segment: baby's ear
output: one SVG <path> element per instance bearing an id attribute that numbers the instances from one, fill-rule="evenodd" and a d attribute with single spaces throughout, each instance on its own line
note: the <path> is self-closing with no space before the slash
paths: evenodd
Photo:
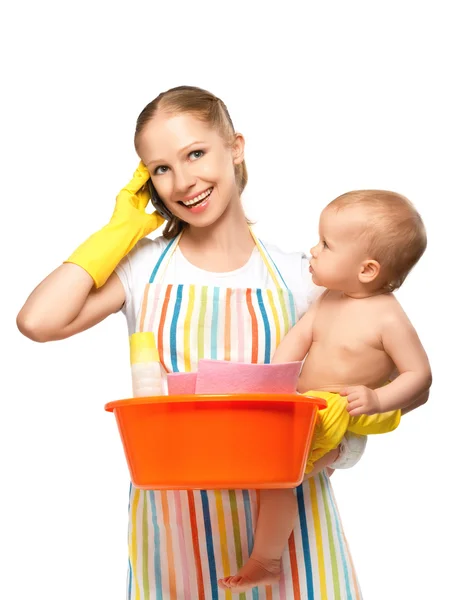
<path id="1" fill-rule="evenodd" d="M 368 284 L 373 282 L 380 274 L 381 267 L 378 261 L 370 259 L 363 261 L 363 262 L 359 271 L 358 276 L 359 281 L 364 284 Z"/>

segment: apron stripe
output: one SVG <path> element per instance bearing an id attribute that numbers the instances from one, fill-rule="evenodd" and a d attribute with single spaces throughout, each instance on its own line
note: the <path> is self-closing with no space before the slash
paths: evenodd
<path id="1" fill-rule="evenodd" d="M 131 563 L 130 558 L 128 558 L 128 589 L 127 600 L 131 600 L 132 589 L 133 583 L 133 577 Z"/>
<path id="2" fill-rule="evenodd" d="M 292 576 L 293 594 L 294 600 L 301 600 L 299 574 L 296 553 L 294 534 L 292 533 L 289 539 L 289 549 L 290 563 Z"/>
<path id="3" fill-rule="evenodd" d="M 320 586 L 321 597 L 327 597 L 326 575 L 324 558 L 321 523 L 318 507 L 318 502 L 314 478 L 309 478 L 309 486 L 313 519 L 316 547 L 318 562 L 318 571 Z"/>
<path id="4" fill-rule="evenodd" d="M 167 288 L 162 309 L 158 329 L 158 351 L 160 360 L 166 372 L 170 372 L 170 369 L 166 366 L 165 362 L 167 357 L 164 351 L 163 333 L 164 329 L 169 302 L 173 287 L 171 283 Z"/>
<path id="5" fill-rule="evenodd" d="M 243 565 L 243 558 L 241 540 L 241 534 L 239 517 L 238 512 L 237 505 L 236 490 L 229 490 L 229 498 L 233 528 L 234 542 L 235 546 L 237 569 L 241 568 Z"/>
<path id="6" fill-rule="evenodd" d="M 238 324 L 238 362 L 244 362 L 245 340 L 245 325 L 243 315 L 244 291 L 239 288 L 236 293 L 237 320 Z"/>
<path id="7" fill-rule="evenodd" d="M 257 239 L 260 245 L 264 251 L 263 253 L 267 258 L 267 259 L 274 268 L 279 277 L 286 289 L 288 289 L 288 287 L 276 264 L 273 260 L 270 254 L 266 248 L 263 242 L 258 238 Z"/>
<path id="8" fill-rule="evenodd" d="M 149 311 L 149 318 L 145 319 L 149 322 L 147 323 L 152 323 L 156 322 L 156 316 L 158 308 L 160 293 L 160 286 L 156 286 L 155 292 L 150 294 L 152 300 L 151 307 Z M 143 325 L 146 327 L 141 330 L 144 331 L 148 331 L 150 326 L 145 325 L 143 319 Z M 148 288 L 150 289 L 152 285 L 148 284 Z"/>
<path id="9" fill-rule="evenodd" d="M 131 562 L 131 548 L 132 524 L 131 503 L 131 498 L 133 490 L 133 486 L 130 482 L 129 492 L 128 509 L 128 513 L 130 516 L 130 522 L 131 527 L 127 528 L 129 529 L 128 534 L 128 545 L 129 549 L 128 564 L 128 579 L 127 581 L 128 585 L 127 600 L 131 600 L 132 589 L 133 581 L 133 574 Z"/>
<path id="10" fill-rule="evenodd" d="M 252 343 L 251 359 L 251 363 L 258 363 L 258 327 L 256 315 L 253 307 L 251 295 L 251 291 L 249 288 L 246 292 L 246 299 L 251 321 Z"/>
<path id="11" fill-rule="evenodd" d="M 337 517 L 336 517 L 339 522 L 339 526 L 341 530 L 342 539 L 340 544 L 341 550 L 344 545 L 349 563 L 351 578 L 347 580 L 352 582 L 356 596 L 356 600 L 361 600 L 361 596 L 356 575 L 353 564 L 352 558 L 350 552 L 349 546 L 345 537 L 339 518 L 339 513 L 336 500 L 332 492 L 332 488 L 330 488 L 329 495 L 336 513 Z"/>
<path id="12" fill-rule="evenodd" d="M 204 349 L 205 321 L 205 317 L 207 305 L 208 286 L 203 286 L 201 293 L 201 301 L 199 317 L 198 324 L 198 360 L 203 359 L 205 354 Z"/>
<path id="13" fill-rule="evenodd" d="M 184 372 L 191 372 L 190 347 L 190 342 L 191 322 L 192 314 L 194 309 L 195 301 L 195 286 L 191 285 L 189 288 L 188 306 L 186 315 L 185 319 L 184 330 Z"/>
<path id="14" fill-rule="evenodd" d="M 148 537 L 149 535 L 147 515 L 148 505 L 147 498 L 148 494 L 143 494 L 142 528 L 142 557 L 143 579 L 143 588 L 144 600 L 149 600 L 149 571 L 148 566 L 149 554 L 148 550 L 149 546 L 149 542 Z"/>
<path id="15" fill-rule="evenodd" d="M 277 291 L 279 302 L 282 310 L 282 314 L 284 325 L 284 335 L 285 335 L 289 332 L 290 327 L 288 319 L 288 314 L 286 305 L 284 300 L 282 288 L 278 288 Z"/>
<path id="16" fill-rule="evenodd" d="M 143 330 L 144 332 L 144 319 L 147 312 L 148 299 L 150 288 L 149 284 L 147 284 L 145 288 L 142 304 L 141 317 L 139 322 L 139 326 L 138 331 L 142 332 Z"/>
<path id="17" fill-rule="evenodd" d="M 140 494 L 140 490 L 138 488 L 135 492 L 134 497 L 132 502 L 131 513 L 131 518 L 132 530 L 131 539 L 130 556 L 132 564 L 133 572 L 137 575 L 137 559 L 138 555 L 137 546 L 137 513 Z M 136 592 L 135 596 L 136 600 L 140 600 L 141 596 L 140 591 L 139 580 L 135 579 Z"/>
<path id="18" fill-rule="evenodd" d="M 224 343 L 224 361 L 231 361 L 231 290 L 229 287 L 226 291 L 225 316 Z"/>
<path id="19" fill-rule="evenodd" d="M 291 326 L 289 327 L 293 327 L 296 324 L 297 320 L 295 304 L 293 295 L 290 291 L 288 295 L 289 299 L 289 302 L 291 318 Z"/>
<path id="20" fill-rule="evenodd" d="M 237 568 L 240 569 L 243 565 L 243 560 L 241 540 L 240 526 L 238 513 L 237 506 L 236 494 L 235 490 L 229 490 L 229 498 L 231 514 L 233 529 L 234 543 L 235 547 L 236 561 Z"/>
<path id="21" fill-rule="evenodd" d="M 177 325 L 178 319 L 181 307 L 182 299 L 183 286 L 178 284 L 177 288 L 177 292 L 172 320 L 171 324 L 170 341 L 170 349 L 172 368 L 172 372 L 179 372 L 177 360 L 177 335 L 176 337 Z"/>
<path id="22" fill-rule="evenodd" d="M 213 310 L 211 326 L 211 359 L 217 359 L 218 357 L 217 351 L 218 349 L 217 343 L 218 341 L 217 333 L 218 335 L 218 327 L 219 305 L 219 288 L 215 288 L 213 298 Z"/>
<path id="23" fill-rule="evenodd" d="M 348 567 L 347 563 L 346 556 L 343 551 L 343 542 L 341 529 L 338 517 L 337 516 L 337 511 L 334 511 L 333 515 L 335 524 L 335 528 L 339 544 L 339 551 L 341 555 L 342 567 L 343 565 L 344 583 L 346 588 L 347 596 L 346 600 L 353 600 L 352 591 L 349 584 L 349 578 Z M 334 504 L 332 495 L 330 487 L 326 487 L 331 506 Z"/>
<path id="24" fill-rule="evenodd" d="M 226 577 L 231 574 L 229 557 L 228 546 L 228 541 L 226 529 L 221 489 L 220 490 L 215 491 L 215 500 L 220 541 L 221 559 L 223 571 L 223 576 Z M 225 592 L 226 600 L 231 600 L 232 595 L 229 590 Z"/>
<path id="25" fill-rule="evenodd" d="M 200 549 L 199 544 L 197 523 L 196 518 L 196 514 L 194 492 L 188 489 L 187 493 L 189 504 L 193 549 L 194 547 L 195 564 L 197 576 L 198 600 L 205 600 L 205 596 Z"/>
<path id="26" fill-rule="evenodd" d="M 308 596 L 306 600 L 314 600 L 313 578 L 313 574 L 311 562 L 307 524 L 307 520 L 306 516 L 303 490 L 303 486 L 298 486 L 296 489 L 299 516 L 302 541 L 303 552 L 305 567 L 307 591 Z"/>
<path id="27" fill-rule="evenodd" d="M 246 524 L 246 530 L 248 549 L 249 553 L 251 553 L 253 548 L 254 541 L 253 537 L 253 533 L 254 529 L 252 519 L 251 503 L 249 494 L 249 490 L 243 490 L 243 499 L 245 516 Z"/>
<path id="28" fill-rule="evenodd" d="M 163 600 L 163 596 L 161 576 L 161 567 L 160 544 L 160 532 L 157 518 L 155 492 L 150 492 L 150 498 L 152 521 L 154 537 L 154 574 L 156 590 L 156 600 Z"/>
<path id="29" fill-rule="evenodd" d="M 267 294 L 269 303 L 274 321 L 275 329 L 275 348 L 277 348 L 281 340 L 280 322 L 274 302 L 274 298 L 272 290 L 267 290 Z"/>
<path id="30" fill-rule="evenodd" d="M 246 525 L 247 544 L 248 548 L 248 553 L 249 555 L 252 551 L 254 543 L 254 526 L 253 522 L 252 515 L 251 499 L 248 490 L 243 490 L 243 500 Z M 257 588 L 253 588 L 252 591 L 253 600 L 259 600 L 259 592 Z"/>
<path id="31" fill-rule="evenodd" d="M 261 312 L 263 322 L 265 338 L 264 353 L 264 358 L 263 362 L 266 364 L 270 363 L 271 353 L 271 340 L 269 323 L 267 315 L 262 298 L 262 294 L 259 288 L 256 293 L 259 307 Z"/>
<path id="32" fill-rule="evenodd" d="M 352 559 L 350 552 L 349 546 L 345 537 L 344 532 L 343 534 L 343 538 L 349 561 L 351 574 L 351 578 L 354 586 L 356 596 L 356 600 L 361 600 L 361 596 L 356 575 L 354 571 Z"/>
<path id="33" fill-rule="evenodd" d="M 218 600 L 218 593 L 216 569 L 213 540 L 208 498 L 208 494 L 206 490 L 202 490 L 201 495 L 203 514 L 205 529 L 205 533 L 207 544 L 208 564 L 210 573 L 210 577 L 212 600 Z"/>
<path id="34" fill-rule="evenodd" d="M 168 600 L 178 600 L 176 592 L 176 578 L 174 560 L 174 556 L 172 540 L 172 528 L 169 516 L 168 493 L 166 490 L 162 490 L 161 492 L 164 527 L 166 535 L 166 557 L 168 564 L 169 589 L 170 595 Z"/>
<path id="35" fill-rule="evenodd" d="M 184 531 L 182 511 L 181 494 L 180 490 L 175 490 L 174 495 L 176 511 L 176 521 L 178 532 L 180 555 L 182 558 L 182 574 L 184 590 L 184 600 L 191 600 L 190 592 L 189 571 L 187 560 L 187 555 L 185 549 L 186 548 L 183 531 Z"/>
<path id="36" fill-rule="evenodd" d="M 336 552 L 333 535 L 333 529 L 330 511 L 330 508 L 326 491 L 326 484 L 321 476 L 320 482 L 327 526 L 330 559 L 332 570 L 332 579 L 334 590 L 335 600 L 341 600 L 339 581 L 339 575 Z"/>
<path id="37" fill-rule="evenodd" d="M 223 567 L 223 576 L 226 577 L 230 575 L 230 568 L 228 550 L 228 543 L 225 524 L 224 513 L 221 490 L 217 490 L 215 493 L 216 507 L 218 522 L 218 527 L 220 536 L 221 548 L 221 555 Z"/>

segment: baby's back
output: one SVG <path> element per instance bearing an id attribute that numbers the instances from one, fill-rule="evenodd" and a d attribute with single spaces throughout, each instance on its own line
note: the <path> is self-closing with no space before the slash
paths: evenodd
<path id="1" fill-rule="evenodd" d="M 346 386 L 357 385 L 364 385 L 371 388 L 379 387 L 389 379 L 395 367 L 392 361 L 383 348 L 382 339 L 383 324 L 393 311 L 400 319 L 404 314 L 393 294 L 383 294 L 367 298 L 355 299 L 345 296 L 341 292 L 327 291 L 320 300 L 314 317 L 313 328 L 313 341 L 301 372 L 298 390 L 303 393 L 309 390 L 323 390 L 336 392 Z"/>

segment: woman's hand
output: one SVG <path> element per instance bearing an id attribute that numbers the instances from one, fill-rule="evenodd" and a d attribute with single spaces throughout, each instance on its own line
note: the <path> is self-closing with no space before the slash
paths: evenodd
<path id="1" fill-rule="evenodd" d="M 133 225 L 142 233 L 141 237 L 144 237 L 156 229 L 163 223 L 163 219 L 155 212 L 146 214 L 145 210 L 149 203 L 150 199 L 150 193 L 147 183 L 150 178 L 149 171 L 141 161 L 135 171 L 132 179 L 119 193 L 116 199 L 115 209 L 109 224 L 125 223 L 129 225 Z"/>
<path id="2" fill-rule="evenodd" d="M 333 450 L 332 450 L 326 454 L 320 459 L 314 463 L 313 469 L 304 477 L 304 481 L 310 478 L 314 475 L 319 473 L 336 461 L 339 456 L 340 452 L 340 446 Z M 328 470 L 332 472 L 329 475 L 333 472 L 333 468 Z"/>
<path id="3" fill-rule="evenodd" d="M 165 220 L 155 212 L 149 214 L 145 211 L 150 199 L 150 193 L 147 185 L 150 175 L 144 164 L 140 162 L 130 182 L 121 190 L 116 199 L 115 209 L 109 224 L 88 238 L 69 258 L 65 263 L 73 263 L 84 269 L 92 278 L 97 288 L 101 287 L 107 280 L 123 257 L 127 255 L 137 242 L 160 226 Z"/>

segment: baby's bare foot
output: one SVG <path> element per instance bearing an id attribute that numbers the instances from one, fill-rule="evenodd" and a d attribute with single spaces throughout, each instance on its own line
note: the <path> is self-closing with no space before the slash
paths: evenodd
<path id="1" fill-rule="evenodd" d="M 217 585 L 224 589 L 228 589 L 233 593 L 241 593 L 259 585 L 269 585 L 278 581 L 280 577 L 281 569 L 281 560 L 277 559 L 271 559 L 267 560 L 250 557 L 245 565 L 240 569 L 236 575 L 227 577 L 219 580 Z"/>

